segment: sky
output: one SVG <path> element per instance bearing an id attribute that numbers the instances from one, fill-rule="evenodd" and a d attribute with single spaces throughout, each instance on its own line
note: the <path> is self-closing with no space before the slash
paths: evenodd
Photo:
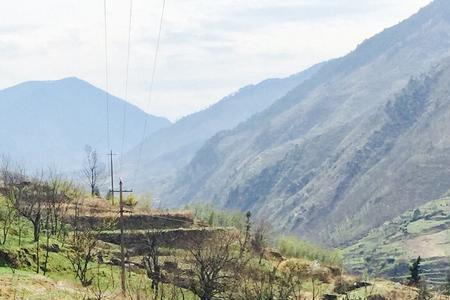
<path id="1" fill-rule="evenodd" d="M 344 55 L 355 48 L 359 43 L 386 28 L 395 25 L 432 1 L 428 0 L 166 0 L 166 5 L 153 93 L 150 102 L 149 89 L 156 43 L 163 0 L 133 0 L 128 87 L 128 93 L 125 92 L 130 0 L 107 0 L 107 20 L 109 92 L 130 102 L 152 114 L 166 117 L 173 121 L 209 106 L 242 87 L 269 78 L 289 76 L 319 62 Z M 0 89 L 31 80 L 53 80 L 76 76 L 101 88 L 106 89 L 105 69 L 104 0 L 16 0 L 0 2 Z"/>

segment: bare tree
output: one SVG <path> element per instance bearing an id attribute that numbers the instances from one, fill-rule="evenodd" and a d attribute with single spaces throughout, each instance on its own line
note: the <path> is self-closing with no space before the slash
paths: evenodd
<path id="1" fill-rule="evenodd" d="M 143 258 L 143 260 L 146 270 L 148 278 L 151 280 L 151 286 L 154 293 L 154 297 L 157 298 L 159 290 L 159 284 L 162 279 L 162 268 L 159 261 L 159 246 L 157 238 L 158 233 L 154 232 L 150 233 L 150 231 L 147 235 L 147 249 L 146 254 Z"/>
<path id="2" fill-rule="evenodd" d="M 251 241 L 252 250 L 258 255 L 259 259 L 259 265 L 260 263 L 261 265 L 264 254 L 265 249 L 267 246 L 268 242 L 269 228 L 269 224 L 263 220 L 260 220 L 255 226 Z"/>
<path id="3" fill-rule="evenodd" d="M 111 287 L 111 282 L 107 281 L 108 282 L 102 282 L 101 279 L 101 275 L 102 273 L 100 269 L 100 265 L 102 261 L 101 256 L 98 256 L 98 263 L 96 267 L 96 270 L 95 275 L 93 279 L 93 283 L 90 288 L 91 293 L 93 296 L 94 300 L 99 300 L 106 299 Z"/>
<path id="4" fill-rule="evenodd" d="M 104 165 L 101 164 L 98 159 L 98 155 L 95 149 L 88 145 L 85 148 L 85 165 L 82 172 L 89 184 L 91 195 L 92 196 L 98 195 L 99 188 L 98 185 L 99 181 L 103 175 L 105 170 Z"/>
<path id="5" fill-rule="evenodd" d="M 249 266 L 245 271 L 240 274 L 240 283 L 238 286 L 238 298 L 243 300 L 260 299 L 277 299 L 277 292 L 278 266 L 274 266 L 272 270 L 268 270 L 255 266 Z"/>
<path id="6" fill-rule="evenodd" d="M 191 268 L 195 275 L 190 284 L 189 289 L 202 300 L 210 300 L 220 296 L 224 295 L 229 291 L 233 289 L 236 277 L 235 273 L 240 269 L 240 253 L 232 250 L 233 246 L 239 245 L 239 235 L 228 232 L 210 237 L 205 236 L 203 240 L 194 241 L 189 251 Z"/>
<path id="7" fill-rule="evenodd" d="M 18 196 L 14 198 L 16 198 L 15 205 L 17 210 L 21 215 L 32 223 L 33 227 L 33 231 L 34 241 L 38 242 L 39 240 L 44 211 L 44 203 L 46 199 L 48 191 L 48 186 L 40 179 L 36 179 L 31 182 L 23 183 L 23 187 L 19 186 L 14 187 L 13 190 Z"/>
<path id="8" fill-rule="evenodd" d="M 15 202 L 15 193 L 10 190 L 11 185 L 11 181 L 14 180 L 14 176 L 11 175 L 10 164 L 10 160 L 4 157 L 2 160 L 0 172 L 1 179 L 3 186 L 3 191 L 4 197 L 2 200 L 2 206 L 0 209 L 0 222 L 2 226 L 2 237 L 1 244 L 5 244 L 7 239 L 8 234 L 13 222 L 16 217 Z"/>
<path id="9" fill-rule="evenodd" d="M 22 197 L 24 188 L 28 185 L 22 170 L 14 171 L 10 168 L 10 161 L 3 159 L 0 172 L 2 185 L 1 192 L 5 199 L 5 205 L 2 210 L 3 234 L 3 245 L 6 241 L 6 239 L 13 222 L 15 222 L 18 229 L 18 237 L 19 247 L 21 244 L 22 232 L 25 225 L 20 214 L 17 210 L 17 205 Z"/>
<path id="10" fill-rule="evenodd" d="M 51 173 L 51 175 L 48 183 L 49 187 L 49 193 L 46 204 L 48 208 L 48 213 L 51 215 L 49 219 L 51 221 L 50 225 L 51 229 L 51 234 L 60 236 L 62 230 L 65 225 L 64 221 L 66 216 L 68 212 L 69 206 L 72 200 L 81 196 L 81 191 L 75 187 L 71 181 L 64 180 L 58 175 Z"/>
<path id="11" fill-rule="evenodd" d="M 306 299 L 302 293 L 303 284 L 312 275 L 314 279 L 312 282 L 313 286 L 312 295 L 312 299 L 317 299 L 322 291 L 320 279 L 316 278 L 309 266 L 299 261 L 285 261 L 273 266 L 271 269 L 263 268 L 254 264 L 249 264 L 238 273 L 239 281 L 235 288 L 235 295 L 234 299 L 250 300 L 255 299 Z"/>
<path id="12" fill-rule="evenodd" d="M 71 263 L 75 274 L 75 277 L 78 278 L 83 286 L 90 286 L 94 277 L 88 274 L 89 266 L 95 255 L 94 250 L 98 242 L 96 234 L 97 233 L 91 226 L 84 226 L 79 221 L 83 204 L 79 199 L 75 199 L 74 215 L 74 228 L 71 238 L 72 251 L 67 253 L 67 257 Z"/>
<path id="13" fill-rule="evenodd" d="M 4 197 L 4 203 L 0 212 L 0 220 L 3 226 L 2 227 L 3 235 L 2 244 L 6 244 L 6 239 L 13 222 L 20 219 L 20 215 L 16 212 L 16 205 L 22 194 L 22 191 L 25 186 L 25 176 L 23 170 L 18 167 L 13 166 L 10 159 L 6 157 L 2 157 L 1 161 L 0 170 L 1 192 Z M 21 232 L 21 227 L 19 223 L 19 244 L 20 242 Z"/>
<path id="14" fill-rule="evenodd" d="M 4 190 L 10 190 L 12 187 L 17 186 L 21 183 L 26 182 L 25 170 L 18 165 L 14 165 L 8 157 L 1 157 L 0 177 L 1 175 L 2 186 Z"/>
<path id="15" fill-rule="evenodd" d="M 7 240 L 8 233 L 11 228 L 14 221 L 15 220 L 16 212 L 14 205 L 14 199 L 10 197 L 5 197 L 3 200 L 3 204 L 1 208 L 0 209 L 0 221 L 2 228 L 2 237 L 1 244 L 5 244 Z"/>
<path id="16" fill-rule="evenodd" d="M 41 174 L 40 178 L 34 179 L 30 182 L 26 183 L 25 187 L 18 187 L 14 189 L 21 195 L 16 199 L 15 206 L 19 214 L 32 223 L 33 227 L 34 242 L 36 243 L 36 273 L 39 273 L 41 267 L 40 262 L 40 239 L 43 222 L 46 220 L 46 200 L 48 199 L 49 191 L 49 187 L 43 179 L 43 174 Z"/>
<path id="17" fill-rule="evenodd" d="M 48 270 L 47 266 L 48 266 L 49 253 L 50 249 L 50 238 L 52 233 L 52 229 L 51 227 L 53 215 L 51 212 L 51 206 L 47 204 L 45 207 L 46 210 L 44 226 L 46 242 L 45 247 L 45 258 L 43 268 L 44 274 L 45 276 Z"/>
<path id="18" fill-rule="evenodd" d="M 67 253 L 67 257 L 72 265 L 76 278 L 78 278 L 83 286 L 90 286 L 96 276 L 90 274 L 90 266 L 96 255 L 96 248 L 98 245 L 98 235 L 105 230 L 112 229 L 116 221 L 115 218 L 107 219 L 104 220 L 100 223 L 93 224 L 88 222 L 82 222 L 80 217 L 86 213 L 84 210 L 85 206 L 82 200 L 78 198 L 79 199 L 74 199 L 74 206 L 73 231 L 71 235 L 70 243 L 72 250 Z M 90 210 L 89 215 L 95 213 L 95 210 Z"/>

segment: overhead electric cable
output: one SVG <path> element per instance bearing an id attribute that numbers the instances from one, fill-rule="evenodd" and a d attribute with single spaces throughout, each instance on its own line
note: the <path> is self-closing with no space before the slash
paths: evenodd
<path id="1" fill-rule="evenodd" d="M 128 101 L 128 93 L 129 71 L 130 56 L 131 40 L 132 17 L 133 5 L 133 0 L 130 0 L 129 17 L 128 37 L 127 54 L 126 69 L 125 90 L 125 94 L 124 100 Z M 122 174 L 123 157 L 125 138 L 126 130 L 127 108 L 128 104 L 125 102 L 123 106 L 123 110 L 122 131 L 122 137 L 120 155 L 119 174 L 123 175 Z"/>
<path id="2" fill-rule="evenodd" d="M 109 78 L 108 57 L 108 45 L 107 24 L 107 2 L 108 1 L 104 0 L 104 42 L 105 64 L 105 85 L 106 107 L 106 118 L 107 150 L 111 150 L 110 147 L 110 119 L 109 108 Z"/>
<path id="3" fill-rule="evenodd" d="M 151 104 L 154 84 L 157 66 L 157 60 L 158 62 L 160 44 L 162 28 L 164 17 L 166 0 L 163 0 L 161 15 L 159 26 L 155 51 L 153 62 L 153 66 L 149 88 L 148 95 L 148 99 L 145 112 L 148 112 Z M 139 170 L 140 165 L 142 156 L 143 145 L 147 132 L 148 124 L 148 120 L 150 116 L 145 117 L 144 125 L 142 139 L 139 145 L 137 161 L 136 162 L 136 166 L 132 182 L 133 187 L 136 180 L 137 174 Z"/>

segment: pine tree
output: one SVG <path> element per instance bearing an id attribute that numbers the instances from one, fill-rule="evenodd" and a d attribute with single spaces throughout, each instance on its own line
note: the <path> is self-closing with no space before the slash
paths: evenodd
<path id="1" fill-rule="evenodd" d="M 421 257 L 419 256 L 413 263 L 409 268 L 410 270 L 409 285 L 412 286 L 418 287 L 420 283 L 421 279 L 420 275 L 421 271 L 421 266 L 420 268 L 421 261 Z"/>

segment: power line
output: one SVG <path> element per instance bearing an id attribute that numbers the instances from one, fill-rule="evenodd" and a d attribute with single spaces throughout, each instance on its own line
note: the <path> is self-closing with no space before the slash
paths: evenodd
<path id="1" fill-rule="evenodd" d="M 109 79 L 108 58 L 108 46 L 107 25 L 107 2 L 108 1 L 104 0 L 104 34 L 105 62 L 105 82 L 106 110 L 106 125 L 107 133 L 106 131 L 107 137 L 107 150 L 110 150 L 110 121 L 109 116 L 110 118 L 109 109 Z"/>
<path id="2" fill-rule="evenodd" d="M 155 52 L 153 63 L 153 68 L 149 87 L 148 96 L 148 100 L 145 111 L 148 112 L 151 104 L 154 84 L 159 53 L 160 43 L 162 28 L 164 17 L 166 0 L 163 0 L 163 2 L 160 21 L 156 47 Z M 141 142 L 139 146 L 137 162 L 136 163 L 136 167 L 132 181 L 132 185 L 134 185 L 141 161 L 142 152 L 143 148 L 143 144 L 146 134 L 147 134 L 148 120 L 150 116 L 146 116 L 144 123 L 144 127 L 143 134 Z"/>
<path id="3" fill-rule="evenodd" d="M 133 4 L 133 0 L 130 0 L 129 17 L 128 40 L 127 53 L 126 70 L 125 91 L 125 95 L 124 100 L 127 100 L 128 96 L 128 92 L 129 70 L 130 54 L 131 42 L 131 38 L 132 18 Z M 121 146 L 120 155 L 119 174 L 123 173 L 122 172 L 122 167 L 124 147 L 125 139 L 126 128 L 127 108 L 128 105 L 125 101 L 123 107 L 122 139 Z"/>

